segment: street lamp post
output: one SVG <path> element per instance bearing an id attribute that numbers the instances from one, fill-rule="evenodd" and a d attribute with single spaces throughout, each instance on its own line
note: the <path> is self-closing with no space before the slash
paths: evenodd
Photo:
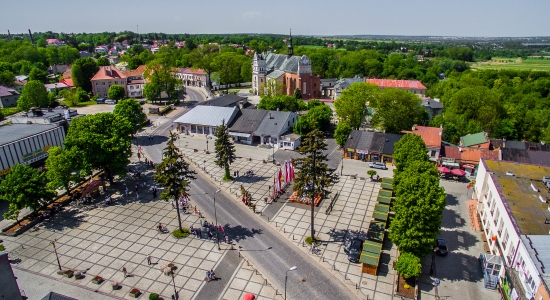
<path id="1" fill-rule="evenodd" d="M 174 279 L 175 275 L 174 271 L 172 270 L 171 272 L 173 285 L 174 289 L 174 293 L 172 297 L 172 299 L 177 300 L 179 299 L 179 296 L 177 291 L 176 288 Z"/>
<path id="2" fill-rule="evenodd" d="M 286 300 L 287 296 L 286 298 L 287 292 L 286 294 L 287 287 L 286 289 L 287 285 L 288 273 L 289 271 L 293 271 L 297 269 L 297 266 L 292 266 L 290 269 L 286 270 L 285 277 L 285 292 L 284 299 Z"/>
<path id="3" fill-rule="evenodd" d="M 217 219 L 216 204 L 216 194 L 220 192 L 221 190 L 218 189 L 215 193 L 214 196 L 214 201 L 215 217 L 216 235 L 217 244 L 218 246 L 218 250 L 222 250 L 220 249 L 219 236 L 219 231 Z"/>
<path id="4" fill-rule="evenodd" d="M 273 142 L 272 143 L 272 163 L 275 164 L 274 151 L 275 148 Z"/>
<path id="5" fill-rule="evenodd" d="M 208 140 L 206 140 L 206 151 L 208 151 Z M 207 136 L 207 138 L 208 138 L 208 137 Z"/>
<path id="6" fill-rule="evenodd" d="M 60 263 L 59 257 L 57 252 L 55 243 L 57 240 L 55 239 L 54 241 L 50 242 L 51 243 L 49 244 L 53 246 L 57 261 L 59 270 L 62 271 L 62 269 Z"/>

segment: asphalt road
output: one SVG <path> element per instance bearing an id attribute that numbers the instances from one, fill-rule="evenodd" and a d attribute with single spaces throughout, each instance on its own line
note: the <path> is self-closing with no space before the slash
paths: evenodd
<path id="1" fill-rule="evenodd" d="M 216 197 L 218 223 L 223 225 L 225 231 L 255 267 L 272 283 L 278 288 L 281 294 L 284 290 L 285 282 L 285 272 L 292 266 L 298 266 L 297 271 L 289 272 L 287 288 L 288 299 L 359 299 L 343 283 L 333 276 L 311 258 L 258 218 L 242 205 L 233 200 L 231 196 L 222 191 Z M 191 198 L 207 216 L 214 216 L 213 196 L 218 187 L 201 174 L 197 174 L 197 178 L 191 185 Z M 171 124 L 168 122 L 155 131 L 155 141 L 149 145 L 143 143 L 143 150 L 147 156 L 157 163 L 161 160 L 161 152 L 169 130 Z M 183 111 L 177 113 L 182 115 Z"/>

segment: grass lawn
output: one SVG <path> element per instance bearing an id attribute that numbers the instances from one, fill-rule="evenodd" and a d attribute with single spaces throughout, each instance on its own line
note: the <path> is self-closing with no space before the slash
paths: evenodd
<path id="1" fill-rule="evenodd" d="M 326 46 L 309 45 L 308 45 L 301 45 L 297 47 L 301 47 L 306 48 L 319 49 L 326 48 Z"/>
<path id="2" fill-rule="evenodd" d="M 21 111 L 16 107 L 9 107 L 7 108 L 0 108 L 1 114 L 5 117 L 15 114 Z"/>
<path id="3" fill-rule="evenodd" d="M 529 59 L 507 58 L 500 58 L 496 57 L 489 61 L 481 62 L 471 63 L 470 67 L 474 70 L 479 69 L 479 70 L 488 69 L 506 69 L 525 70 L 550 71 L 550 60 L 535 59 L 527 58 Z"/>
<path id="4" fill-rule="evenodd" d="M 92 100 L 84 102 L 82 102 L 79 103 L 75 106 L 73 107 L 82 107 L 92 105 L 97 105 L 97 102 Z M 70 108 L 71 106 L 67 104 L 63 101 L 61 101 L 60 104 L 69 106 Z"/>

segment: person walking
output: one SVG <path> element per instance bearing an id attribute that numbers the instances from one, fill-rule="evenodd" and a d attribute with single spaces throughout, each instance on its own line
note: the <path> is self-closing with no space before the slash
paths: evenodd
<path id="1" fill-rule="evenodd" d="M 147 255 L 147 259 L 148 265 L 149 265 L 153 264 L 151 262 L 151 256 L 149 255 Z"/>
<path id="2" fill-rule="evenodd" d="M 124 274 L 125 279 L 127 276 L 127 270 L 124 266 L 122 269 L 122 270 Z"/>
<path id="3" fill-rule="evenodd" d="M 156 198 L 157 194 L 157 189 L 155 188 L 153 188 L 153 193 L 152 191 L 153 195 L 153 198 Z"/>
<path id="4" fill-rule="evenodd" d="M 197 214 L 197 208 L 198 207 L 194 206 L 194 213 Z"/>
<path id="5" fill-rule="evenodd" d="M 139 200 L 139 195 L 137 191 L 136 194 L 136 200 Z"/>
<path id="6" fill-rule="evenodd" d="M 139 187 L 137 183 L 135 185 L 135 192 L 138 192 Z"/>
<path id="7" fill-rule="evenodd" d="M 129 192 L 129 190 L 127 186 L 125 189 L 125 195 L 128 196 Z"/>
<path id="8" fill-rule="evenodd" d="M 174 201 L 171 201 L 172 208 L 175 209 Z"/>

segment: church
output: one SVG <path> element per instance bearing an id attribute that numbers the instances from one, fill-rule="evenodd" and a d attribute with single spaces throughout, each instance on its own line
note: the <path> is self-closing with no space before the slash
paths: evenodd
<path id="1" fill-rule="evenodd" d="M 260 92 L 264 87 L 267 82 L 273 79 L 280 83 L 284 88 L 284 94 L 293 95 L 296 88 L 300 89 L 303 99 L 312 99 L 321 97 L 321 92 L 320 77 L 313 75 L 312 70 L 311 63 L 308 57 L 304 55 L 300 57 L 294 56 L 292 42 L 292 36 L 290 33 L 287 49 L 287 54 L 274 54 L 276 53 L 261 54 L 255 53 L 252 65 L 252 87 L 255 95 L 260 95 Z"/>

